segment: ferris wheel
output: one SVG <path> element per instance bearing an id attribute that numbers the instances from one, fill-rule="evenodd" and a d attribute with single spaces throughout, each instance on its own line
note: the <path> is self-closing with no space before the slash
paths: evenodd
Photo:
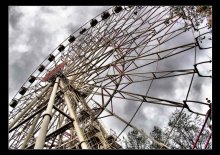
<path id="1" fill-rule="evenodd" d="M 155 124 L 162 121 L 161 118 L 168 118 L 166 111 L 173 111 L 176 107 L 198 115 L 206 116 L 206 113 L 202 112 L 198 106 L 210 107 L 210 103 L 206 103 L 200 98 L 194 98 L 192 83 L 206 79 L 211 86 L 211 72 L 207 72 L 206 66 L 211 65 L 211 60 L 204 56 L 205 51 L 209 51 L 212 47 L 211 43 L 212 33 L 207 25 L 198 26 L 194 18 L 187 18 L 188 7 L 183 7 L 179 14 L 174 14 L 175 7 L 171 6 L 115 6 L 103 12 L 82 26 L 67 38 L 39 64 L 31 75 L 21 87 L 9 104 L 12 109 L 9 113 L 9 149 L 121 149 L 120 138 L 124 133 L 132 129 L 137 130 L 152 142 L 157 144 L 163 148 L 169 148 L 166 144 L 159 142 L 141 130 L 145 124 Z M 140 122 L 139 117 L 143 116 L 147 117 L 145 122 Z M 115 123 L 121 126 L 114 132 Z M 105 126 L 112 129 L 108 131 Z"/>

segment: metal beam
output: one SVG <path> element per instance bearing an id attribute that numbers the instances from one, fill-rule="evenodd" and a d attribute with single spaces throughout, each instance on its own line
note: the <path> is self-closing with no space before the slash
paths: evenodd
<path id="1" fill-rule="evenodd" d="M 18 124 L 9 130 L 9 133 L 16 129 L 23 124 L 29 120 L 42 111 L 46 109 L 47 105 L 45 105 L 42 107 L 33 114 L 24 120 L 22 121 Z M 49 101 L 49 99 L 46 100 L 42 103 L 42 105 Z M 57 105 L 58 105 L 62 102 L 57 102 L 56 106 Z"/>
<path id="2" fill-rule="evenodd" d="M 54 137 L 64 132 L 70 128 L 74 126 L 73 125 L 72 122 L 69 122 L 67 123 L 58 129 L 51 133 L 46 136 L 45 142 Z M 34 147 L 35 143 L 31 144 L 31 145 L 26 148 L 28 149 L 32 149 Z"/>
<path id="3" fill-rule="evenodd" d="M 28 142 L 34 131 L 36 125 L 41 115 L 41 113 L 38 113 L 38 114 L 35 118 L 31 127 L 26 137 L 27 138 L 25 138 L 23 143 L 19 149 L 24 149 Z"/>
<path id="4" fill-rule="evenodd" d="M 50 99 L 48 103 L 47 108 L 44 115 L 43 122 L 42 122 L 38 137 L 37 138 L 36 143 L 34 149 L 43 149 L 45 141 L 47 130 L 49 124 L 52 117 L 52 110 L 55 99 L 59 81 L 60 79 L 60 77 L 57 77 L 51 94 Z"/>
<path id="5" fill-rule="evenodd" d="M 17 123 L 20 118 L 33 106 L 39 99 L 49 88 L 51 85 L 51 83 L 49 83 L 43 90 L 40 94 L 33 99 L 32 102 L 29 103 L 24 110 L 19 113 L 13 120 L 10 124 L 9 127 L 10 130 L 15 124 L 16 123 Z"/>
<path id="6" fill-rule="evenodd" d="M 73 121 L 75 120 L 62 111 L 57 107 L 54 105 L 53 104 L 53 108 L 63 115 L 70 119 L 72 121 Z"/>
<path id="7" fill-rule="evenodd" d="M 116 114 L 112 112 L 106 108 L 103 109 L 106 111 L 117 118 L 118 119 L 127 125 L 138 131 L 144 136 L 147 138 L 151 139 L 152 141 L 162 147 L 169 149 L 169 147 L 165 145 L 164 144 L 157 141 L 153 138 L 149 136 L 144 132 L 141 130 L 140 130 L 136 127 L 122 118 Z M 94 102 L 100 107 L 101 107 L 98 103 Z"/>
<path id="8" fill-rule="evenodd" d="M 68 95 L 67 96 L 67 92 L 69 92 L 69 90 L 67 90 L 64 94 L 64 99 L 67 105 L 67 107 L 69 111 L 70 115 L 75 121 L 73 123 L 75 129 L 81 145 L 82 149 L 87 149 L 89 148 L 87 142 L 85 140 L 84 134 L 82 129 L 80 128 L 79 121 L 77 119 L 76 113 L 72 106 L 71 102 Z M 61 78 L 60 85 L 63 90 L 65 87 L 64 83 Z"/>

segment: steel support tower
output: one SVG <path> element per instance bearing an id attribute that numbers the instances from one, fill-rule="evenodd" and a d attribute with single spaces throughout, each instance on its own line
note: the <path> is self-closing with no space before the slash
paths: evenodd
<path id="1" fill-rule="evenodd" d="M 208 83 L 211 85 L 211 79 L 212 75 L 208 72 L 203 74 L 200 67 L 211 64 L 211 60 L 204 56 L 202 51 L 205 51 L 211 55 L 212 43 L 212 32 L 209 25 L 201 26 L 197 26 L 197 14 L 195 16 L 188 16 L 196 11 L 196 7 L 187 6 L 183 7 L 169 6 L 115 6 L 103 12 L 81 27 L 67 38 L 52 52 L 48 56 L 37 68 L 30 76 L 9 104 L 12 109 L 9 113 L 9 149 L 121 149 L 120 138 L 127 128 L 136 130 L 153 143 L 157 144 L 162 148 L 170 148 L 165 144 L 159 142 L 144 132 L 140 129 L 143 124 L 153 124 L 144 118 L 144 123 L 136 123 L 135 116 L 141 113 L 141 108 L 157 110 L 157 108 L 181 108 L 198 115 L 205 116 L 197 107 L 191 108 L 192 103 L 196 103 L 207 107 L 211 104 L 203 103 L 203 99 L 193 98 L 192 92 L 194 81 L 202 78 L 209 79 Z M 119 134 L 112 130 L 106 130 L 102 119 L 112 117 L 122 124 L 123 128 L 119 130 Z M 181 90 L 179 97 L 168 96 L 175 90 Z M 130 106 L 129 111 L 123 112 L 123 104 Z M 151 115 L 151 112 L 142 112 L 142 116 Z M 162 89 L 164 85 L 170 89 Z M 175 89 L 171 88 L 170 85 L 175 85 Z M 158 121 L 156 117 L 154 121 Z"/>
<path id="2" fill-rule="evenodd" d="M 22 149 L 41 149 L 45 148 L 66 149 L 118 149 L 122 147 L 115 141 L 114 134 L 109 135 L 105 130 L 101 124 L 95 117 L 95 115 L 100 109 L 95 107 L 91 108 L 86 104 L 85 100 L 85 96 L 90 95 L 86 92 L 77 92 L 68 81 L 59 71 L 58 73 L 54 74 L 50 82 L 36 99 L 18 114 L 16 118 L 10 123 L 9 130 L 15 130 L 19 127 L 23 125 L 23 123 L 33 118 L 33 122 L 30 127 L 27 131 L 27 136 L 23 139 L 22 144 L 19 148 Z M 16 124 L 17 120 L 22 117 L 29 108 L 36 103 L 39 104 L 37 112 L 32 115 L 18 124 Z M 61 117 L 57 120 L 56 124 L 57 128 L 51 133 L 47 133 L 48 128 L 51 121 L 53 121 L 53 113 L 57 113 L 56 112 L 60 113 Z M 36 122 L 38 122 L 41 115 L 42 115 L 42 123 L 40 126 L 39 134 L 36 138 L 36 142 L 29 144 L 27 143 L 36 137 L 32 137 L 34 129 L 36 126 Z M 67 108 L 69 115 L 62 111 Z M 56 137 L 59 136 L 59 140 L 57 142 Z M 47 110 L 43 113 L 41 112 L 45 109 Z M 65 125 L 61 125 L 64 121 Z M 60 137 L 64 137 L 63 139 Z"/>

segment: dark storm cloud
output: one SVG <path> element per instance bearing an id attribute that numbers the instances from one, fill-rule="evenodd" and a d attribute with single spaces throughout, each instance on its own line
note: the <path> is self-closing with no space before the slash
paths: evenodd
<path id="1" fill-rule="evenodd" d="M 9 22 L 13 29 L 14 27 L 14 29 L 17 28 L 17 25 L 20 19 L 21 18 L 25 15 L 18 9 L 19 8 L 14 6 L 10 6 L 8 7 L 9 15 Z"/>
<path id="2" fill-rule="evenodd" d="M 196 80 L 195 84 L 194 82 L 193 88 L 196 92 L 200 92 L 200 91 L 202 87 L 202 83 L 204 83 L 200 81 L 202 80 L 198 81 Z"/>
<path id="3" fill-rule="evenodd" d="M 195 78 L 192 85 L 192 90 L 190 96 L 190 98 L 195 99 L 193 100 L 200 99 L 200 101 L 205 102 L 205 98 L 208 96 L 203 96 L 204 94 L 204 92 L 202 92 L 204 88 L 203 87 L 203 86 L 207 86 L 210 85 L 211 81 L 211 80 L 212 79 L 208 78 L 197 77 L 199 76 L 195 77 Z"/>

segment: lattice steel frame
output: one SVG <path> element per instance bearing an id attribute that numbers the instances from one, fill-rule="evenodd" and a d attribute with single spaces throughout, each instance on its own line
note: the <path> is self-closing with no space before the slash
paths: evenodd
<path id="1" fill-rule="evenodd" d="M 71 149 L 90 148 L 90 149 L 111 148 L 118 149 L 122 147 L 118 144 L 119 137 L 128 126 L 139 131 L 145 136 L 162 147 L 168 148 L 165 144 L 161 144 L 135 126 L 130 123 L 137 113 L 142 104 L 157 104 L 165 106 L 179 107 L 200 115 L 206 115 L 201 113 L 194 111 L 186 104 L 192 102 L 209 106 L 209 104 L 199 101 L 188 100 L 191 84 L 189 87 L 187 96 L 183 103 L 171 100 L 150 96 L 148 94 L 153 81 L 177 76 L 192 75 L 192 80 L 195 75 L 206 78 L 212 77 L 209 75 L 202 75 L 197 66 L 203 63 L 211 63 L 211 61 L 197 62 L 196 57 L 192 68 L 188 69 L 182 69 L 157 71 L 157 67 L 150 71 L 142 72 L 135 72 L 141 69 L 156 64 L 163 60 L 191 50 L 195 48 L 195 58 L 198 53 L 196 49 L 208 49 L 213 47 L 203 47 L 201 41 L 204 35 L 211 34 L 211 31 L 197 36 L 193 42 L 181 45 L 169 47 L 161 50 L 160 47 L 172 40 L 188 31 L 199 31 L 207 27 L 195 27 L 193 19 L 183 19 L 184 14 L 172 17 L 168 16 L 174 7 L 168 6 L 117 6 L 105 11 L 111 15 L 105 19 L 100 15 L 94 17 L 98 21 L 94 26 L 88 22 L 62 42 L 51 54 L 54 55 L 54 60 L 50 61 L 46 58 L 32 74 L 36 79 L 32 84 L 27 80 L 22 87 L 27 87 L 27 92 L 23 95 L 19 95 L 19 91 L 14 98 L 18 103 L 16 107 L 9 113 L 9 149 L 29 149 L 33 148 L 38 149 L 44 148 L 49 149 Z M 128 100 L 140 103 L 136 111 L 128 122 L 125 119 L 113 112 L 114 106 L 113 99 L 124 100 Z M 126 125 L 119 135 L 107 133 L 102 124 L 101 118 L 114 116 Z M 150 82 L 150 85 L 145 94 L 146 95 L 125 90 L 128 86 L 143 82 Z M 48 81 L 43 81 L 44 76 L 62 62 L 65 64 L 64 68 Z M 41 73 L 38 69 L 43 64 L 45 68 Z M 108 112 L 109 116 L 100 116 L 104 111 Z M 174 26 L 178 23 L 180 23 L 179 29 Z M 101 100 L 97 101 L 96 96 L 100 96 Z M 74 36 L 74 41 L 68 40 Z M 64 49 L 59 49 L 62 45 Z"/>

